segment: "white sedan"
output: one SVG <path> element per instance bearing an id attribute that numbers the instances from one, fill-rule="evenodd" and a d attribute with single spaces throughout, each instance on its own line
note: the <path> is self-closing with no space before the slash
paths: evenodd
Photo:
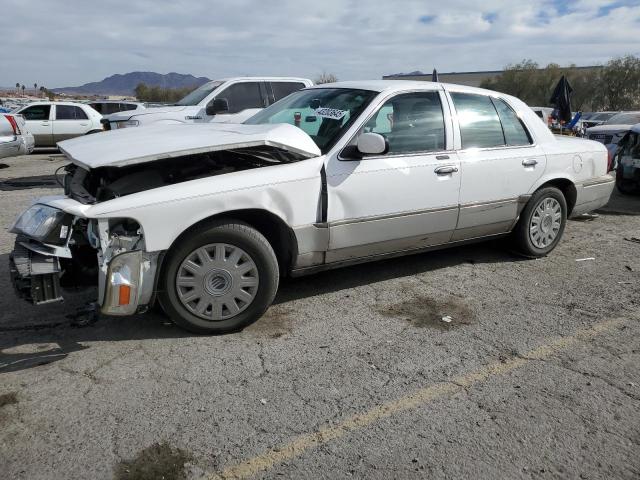
<path id="1" fill-rule="evenodd" d="M 11 228 L 18 236 L 11 267 L 15 286 L 22 296 L 36 304 L 62 299 L 61 288 L 99 279 L 98 308 L 107 315 L 127 315 L 145 310 L 157 300 L 176 323 L 197 333 L 236 331 L 259 318 L 273 301 L 281 275 L 301 275 L 349 264 L 407 254 L 509 235 L 516 249 L 529 258 L 548 255 L 560 241 L 567 219 L 606 205 L 615 183 L 607 168 L 607 151 L 601 143 L 568 137 L 555 137 L 524 102 L 505 94 L 463 86 L 427 82 L 371 81 L 327 84 L 295 92 L 240 125 L 170 125 L 120 130 L 60 143 L 60 148 L 71 162 L 65 178 L 65 195 L 38 199 Z M 95 261 L 87 262 L 89 251 L 95 251 Z"/>
<path id="2" fill-rule="evenodd" d="M 27 126 L 34 136 L 36 147 L 55 147 L 57 142 L 87 134 L 101 132 L 103 128 L 100 122 L 102 116 L 89 105 L 71 102 L 35 102 L 21 108 L 17 112 L 25 118 Z"/>

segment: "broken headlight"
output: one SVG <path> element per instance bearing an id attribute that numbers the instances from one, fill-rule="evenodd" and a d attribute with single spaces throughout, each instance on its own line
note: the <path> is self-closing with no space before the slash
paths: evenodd
<path id="1" fill-rule="evenodd" d="M 66 242 L 70 229 L 72 220 L 72 216 L 58 209 L 48 206 L 39 204 L 35 204 L 21 214 L 10 230 L 13 233 L 25 235 L 41 242 L 56 245 L 62 245 Z"/>

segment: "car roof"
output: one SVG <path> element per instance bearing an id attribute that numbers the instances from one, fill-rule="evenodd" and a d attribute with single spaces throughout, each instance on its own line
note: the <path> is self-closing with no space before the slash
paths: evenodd
<path id="1" fill-rule="evenodd" d="M 126 103 L 137 104 L 141 104 L 143 103 L 138 101 L 132 100 L 91 100 L 93 101 L 88 101 L 87 104 L 102 103 Z"/>
<path id="2" fill-rule="evenodd" d="M 85 106 L 89 107 L 89 105 L 85 103 L 66 101 L 39 101 L 35 102 L 32 102 L 28 104 L 24 105 L 24 107 L 36 106 L 41 105 L 66 105 L 81 106 Z"/>
<path id="3" fill-rule="evenodd" d="M 640 133 L 640 123 L 639 123 L 635 125 L 630 130 L 635 133 Z"/>
<path id="4" fill-rule="evenodd" d="M 445 88 L 451 90 L 473 93 L 490 94 L 497 94 L 494 91 L 462 85 L 438 82 L 407 80 L 368 80 L 366 81 L 345 81 L 315 85 L 308 88 L 343 88 L 360 89 L 381 92 L 388 92 L 412 90 L 437 90 Z"/>
<path id="5" fill-rule="evenodd" d="M 311 80 L 305 78 L 295 77 L 275 77 L 263 76 L 255 77 L 247 76 L 245 77 L 228 77 L 215 79 L 211 80 L 216 82 L 239 81 L 285 81 L 306 82 L 310 82 Z M 209 81 L 205 83 L 210 83 Z"/>

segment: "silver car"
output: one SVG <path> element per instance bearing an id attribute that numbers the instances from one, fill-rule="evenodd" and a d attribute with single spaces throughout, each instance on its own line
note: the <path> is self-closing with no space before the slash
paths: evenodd
<path id="1" fill-rule="evenodd" d="M 0 114 L 0 158 L 16 156 L 31 153 L 34 147 L 34 138 L 27 128 L 25 120 L 21 115 L 11 114 Z"/>

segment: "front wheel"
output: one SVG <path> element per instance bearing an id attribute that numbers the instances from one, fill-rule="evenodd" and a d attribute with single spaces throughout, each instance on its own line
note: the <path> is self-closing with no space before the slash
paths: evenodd
<path id="1" fill-rule="evenodd" d="M 563 193 L 555 187 L 546 187 L 535 192 L 525 207 L 513 232 L 513 238 L 517 252 L 525 256 L 535 258 L 545 256 L 553 250 L 560 241 L 565 228 L 567 216 L 567 205 Z"/>
<path id="2" fill-rule="evenodd" d="M 244 223 L 219 221 L 194 231 L 185 238 L 169 252 L 161 278 L 160 302 L 166 312 L 176 324 L 190 331 L 203 334 L 224 333 L 239 330 L 261 317 L 275 297 L 279 281 L 279 273 L 277 259 L 271 246 L 265 237 L 256 230 Z"/>

